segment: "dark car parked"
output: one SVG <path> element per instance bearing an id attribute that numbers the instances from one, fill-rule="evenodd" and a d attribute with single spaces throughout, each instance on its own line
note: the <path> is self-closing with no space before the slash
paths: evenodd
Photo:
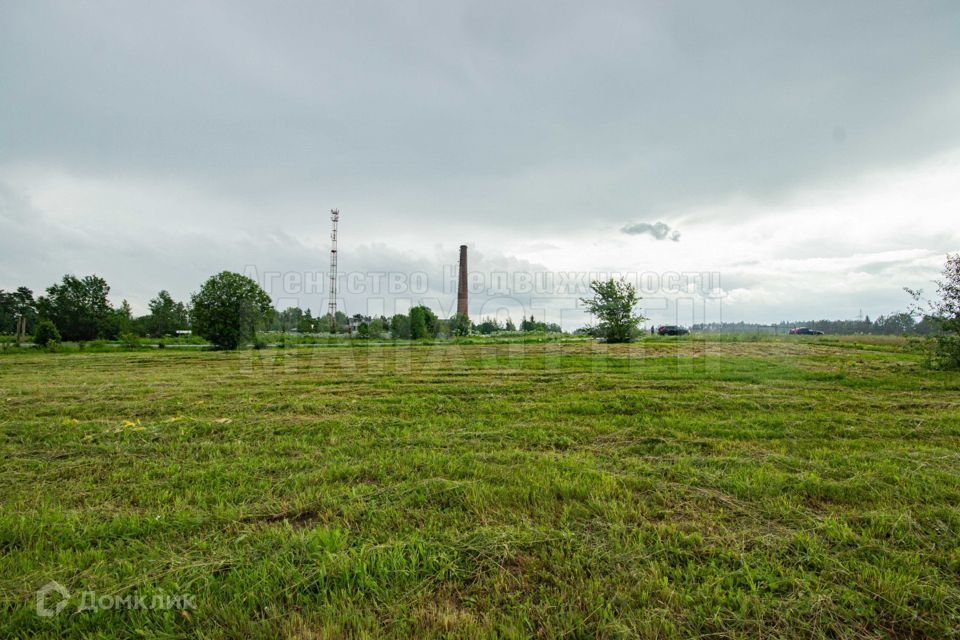
<path id="1" fill-rule="evenodd" d="M 792 335 L 823 335 L 822 331 L 812 329 L 804 327 L 799 328 L 793 328 L 788 332 Z"/>
<path id="2" fill-rule="evenodd" d="M 657 329 L 657 333 L 662 336 L 676 336 L 685 335 L 689 333 L 687 329 L 678 326 L 667 325 L 665 326 L 661 326 Z"/>

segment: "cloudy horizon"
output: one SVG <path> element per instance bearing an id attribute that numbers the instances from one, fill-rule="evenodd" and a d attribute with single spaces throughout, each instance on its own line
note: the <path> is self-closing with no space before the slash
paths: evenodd
<path id="1" fill-rule="evenodd" d="M 882 315 L 907 308 L 903 287 L 930 289 L 948 253 L 960 250 L 960 5 L 951 2 L 777 5 L 766 2 L 543 4 L 445 2 L 408 4 L 268 3 L 7 2 L 0 12 L 0 289 L 29 286 L 38 294 L 66 273 L 103 275 L 111 286 L 113 303 L 127 298 L 139 314 L 160 288 L 186 300 L 210 274 L 225 270 L 289 275 L 267 288 L 277 304 L 325 309 L 325 295 L 301 280 L 325 284 L 330 208 L 340 209 L 340 270 L 345 274 L 422 274 L 430 282 L 395 292 L 348 286 L 342 298 L 348 313 L 391 313 L 419 300 L 450 312 L 449 272 L 460 244 L 470 245 L 470 267 L 484 283 L 502 274 L 511 284 L 541 274 L 719 274 L 706 302 L 675 303 L 689 291 L 645 292 L 645 311 L 655 321 L 778 321 Z M 472 296 L 471 316 L 531 313 L 571 329 L 586 321 L 573 296 L 493 285 Z"/>

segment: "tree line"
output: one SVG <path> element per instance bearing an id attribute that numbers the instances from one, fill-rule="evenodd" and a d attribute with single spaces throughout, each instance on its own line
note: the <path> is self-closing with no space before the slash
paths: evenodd
<path id="1" fill-rule="evenodd" d="M 509 318 L 502 322 L 496 318 L 488 317 L 474 324 L 467 316 L 456 316 L 446 319 L 439 318 L 432 309 L 424 305 L 416 305 L 406 314 L 374 317 L 357 314 L 349 317 L 341 311 L 336 312 L 336 323 L 332 323 L 329 314 L 313 317 L 310 311 L 292 307 L 276 313 L 272 325 L 273 331 L 308 333 L 329 333 L 334 326 L 341 331 L 345 328 L 359 337 L 381 337 L 387 335 L 396 339 L 416 339 L 465 336 L 471 334 L 488 335 L 504 332 L 528 332 L 563 333 L 559 324 L 536 321 L 534 316 L 522 320 L 518 326 Z"/>
<path id="2" fill-rule="evenodd" d="M 110 287 L 104 278 L 94 275 L 79 277 L 69 274 L 46 289 L 45 294 L 35 298 L 32 290 L 22 286 L 11 292 L 0 291 L 0 333 L 30 336 L 41 346 L 62 341 L 122 340 L 126 337 L 163 339 L 179 332 L 192 332 L 221 347 L 233 348 L 255 340 L 256 332 L 271 331 L 315 334 L 348 332 L 360 338 L 388 336 L 399 339 L 416 339 L 461 336 L 519 330 L 510 319 L 503 323 L 490 317 L 474 324 L 464 315 L 441 320 L 428 306 L 416 305 L 407 313 L 375 318 L 358 314 L 350 317 L 338 310 L 333 318 L 328 314 L 313 316 L 310 309 L 292 307 L 282 310 L 274 309 L 268 296 L 256 282 L 246 276 L 226 271 L 209 278 L 187 302 L 175 300 L 167 290 L 161 290 L 148 304 L 149 313 L 135 317 L 127 299 L 115 306 L 109 301 Z M 539 322 L 532 316 L 521 321 L 519 331 L 561 332 L 560 325 Z"/>
<path id="3" fill-rule="evenodd" d="M 209 278 L 187 303 L 175 301 L 165 289 L 150 301 L 148 315 L 134 317 L 126 299 L 115 308 L 109 301 L 110 287 L 104 279 L 93 274 L 82 278 L 67 274 L 35 300 L 31 289 L 22 286 L 11 292 L 0 291 L 0 332 L 32 335 L 36 344 L 45 347 L 63 340 L 78 341 L 144 336 L 162 338 L 180 330 L 190 330 L 221 348 L 234 348 L 254 340 L 258 331 L 271 329 L 309 333 L 353 331 L 360 338 L 388 335 L 400 339 L 420 339 L 518 330 L 511 319 L 502 324 L 492 317 L 475 324 L 464 314 L 441 320 L 428 306 L 416 305 L 406 314 L 375 318 L 358 315 L 350 318 L 341 313 L 314 318 L 309 311 L 291 308 L 279 312 L 272 307 L 270 298 L 254 280 L 240 274 L 224 271 Z M 840 321 L 823 320 L 765 326 L 780 332 L 799 325 L 826 332 L 848 334 L 903 334 L 932 336 L 934 360 L 944 368 L 960 368 L 960 254 L 948 255 L 941 279 L 937 281 L 937 298 L 926 301 L 921 291 L 906 290 L 916 301 L 910 312 L 898 312 L 872 320 Z M 591 282 L 592 297 L 581 299 L 585 307 L 599 322 L 583 331 L 610 342 L 625 342 L 636 339 L 643 316 L 635 312 L 640 298 L 632 284 L 612 280 Z M 522 319 L 519 331 L 560 331 L 559 325 L 540 323 L 532 317 Z M 724 324 L 694 325 L 702 331 L 737 331 L 762 325 Z"/>
<path id="4" fill-rule="evenodd" d="M 940 332 L 941 327 L 936 318 L 928 315 L 921 316 L 919 320 L 909 312 L 892 312 L 872 320 L 868 314 L 861 320 L 830 320 L 824 319 L 788 322 L 784 321 L 772 324 L 733 322 L 698 323 L 691 326 L 691 330 L 712 333 L 747 333 L 786 334 L 794 327 L 804 327 L 836 335 L 894 335 L 927 336 Z"/>
<path id="5" fill-rule="evenodd" d="M 15 334 L 21 321 L 23 335 L 34 336 L 40 323 L 48 322 L 55 327 L 61 339 L 71 341 L 86 341 L 100 339 L 114 340 L 126 333 L 142 336 L 161 337 L 170 335 L 178 329 L 187 329 L 190 323 L 188 307 L 184 303 L 175 301 L 167 291 L 161 290 L 149 303 L 150 314 L 134 318 L 130 304 L 125 299 L 115 308 L 109 300 L 110 287 L 103 278 L 95 275 L 80 277 L 67 274 L 59 282 L 48 287 L 45 294 L 35 299 L 32 291 L 26 287 L 20 287 L 14 292 L 0 292 L 0 333 Z"/>

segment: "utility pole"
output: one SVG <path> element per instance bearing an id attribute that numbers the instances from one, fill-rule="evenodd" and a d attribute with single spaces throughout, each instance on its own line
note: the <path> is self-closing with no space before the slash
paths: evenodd
<path id="1" fill-rule="evenodd" d="M 338 209 L 331 209 L 331 219 L 332 225 L 329 276 L 330 280 L 329 293 L 330 297 L 328 311 L 330 318 L 330 327 L 331 333 L 336 333 L 337 291 L 337 268 L 338 264 L 337 255 L 337 230 L 339 218 L 339 213 Z"/>

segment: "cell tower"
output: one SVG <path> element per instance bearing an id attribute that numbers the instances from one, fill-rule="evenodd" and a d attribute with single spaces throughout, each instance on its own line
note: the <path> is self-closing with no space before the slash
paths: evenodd
<path id="1" fill-rule="evenodd" d="M 339 213 L 338 209 L 331 209 L 331 216 L 332 226 L 329 276 L 330 280 L 329 292 L 330 298 L 328 311 L 330 318 L 330 323 L 331 333 L 336 333 L 337 291 L 337 230 L 339 218 Z"/>

